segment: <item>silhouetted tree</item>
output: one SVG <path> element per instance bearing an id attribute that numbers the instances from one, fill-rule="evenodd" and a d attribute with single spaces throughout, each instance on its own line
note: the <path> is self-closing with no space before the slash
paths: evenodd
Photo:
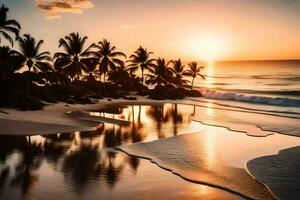
<path id="1" fill-rule="evenodd" d="M 118 57 L 125 57 L 126 59 L 126 55 L 124 53 L 117 51 L 115 46 L 111 46 L 110 42 L 109 42 L 105 39 L 102 40 L 104 41 L 100 41 L 96 47 L 100 50 L 97 53 L 100 63 L 99 65 L 99 69 L 100 75 L 103 75 L 104 83 L 107 73 L 111 70 L 116 70 L 117 66 L 123 64 L 123 61 Z"/>
<path id="2" fill-rule="evenodd" d="M 33 70 L 35 72 L 41 71 L 42 72 L 53 71 L 53 70 L 50 63 L 48 63 L 52 60 L 50 56 L 50 52 L 46 51 L 44 52 L 40 52 L 41 45 L 42 45 L 44 41 L 39 39 L 38 43 L 35 38 L 34 38 L 29 34 L 24 34 L 24 38 L 18 37 L 18 41 L 20 48 L 20 52 L 18 52 L 19 55 L 23 60 L 22 66 L 27 67 L 29 71 Z"/>
<path id="3" fill-rule="evenodd" d="M 165 59 L 159 58 L 156 60 L 156 64 L 153 68 L 149 68 L 149 70 L 150 74 L 147 74 L 146 83 L 151 85 L 155 85 L 159 86 L 163 84 L 166 85 L 171 80 L 172 76 L 172 72 L 170 67 L 168 66 L 170 62 L 166 63 Z"/>
<path id="4" fill-rule="evenodd" d="M 138 70 L 139 69 L 141 69 L 142 75 L 142 85 L 144 85 L 144 71 L 147 70 L 151 69 L 151 67 L 155 67 L 155 65 L 153 62 L 156 60 L 150 58 L 150 55 L 154 53 L 150 52 L 148 52 L 147 49 L 141 47 L 141 46 L 130 56 L 130 60 L 126 61 L 129 63 L 128 68 L 129 66 L 129 71 L 132 73 Z"/>
<path id="5" fill-rule="evenodd" d="M 59 49 L 61 46 L 64 50 L 64 52 L 59 52 L 55 53 L 54 58 L 55 60 L 54 65 L 56 69 L 60 68 L 63 72 L 67 74 L 72 78 L 77 77 L 78 83 L 78 93 L 80 97 L 80 76 L 82 75 L 82 71 L 83 72 L 89 73 L 88 66 L 89 64 L 94 63 L 97 58 L 96 59 L 95 53 L 92 49 L 93 45 L 91 45 L 86 49 L 84 49 L 85 44 L 88 37 L 84 36 L 85 37 L 80 37 L 79 33 L 72 33 L 69 35 L 64 37 L 59 40 Z"/>
<path id="6" fill-rule="evenodd" d="M 30 73 L 32 69 L 34 73 L 35 72 L 40 72 L 38 71 L 44 72 L 53 71 L 53 70 L 50 63 L 48 63 L 52 60 L 50 56 L 50 52 L 46 51 L 47 52 L 40 52 L 41 45 L 43 44 L 43 40 L 39 40 L 38 43 L 35 38 L 33 38 L 30 34 L 26 34 L 25 33 L 24 38 L 19 37 L 18 40 L 20 50 L 18 53 L 19 57 L 21 58 L 22 62 L 21 66 L 29 68 L 28 69 L 28 73 L 25 73 L 27 81 L 27 95 L 30 95 L 30 87 L 31 81 L 38 81 L 39 79 L 36 74 L 34 74 Z"/>
<path id="7" fill-rule="evenodd" d="M 201 66 L 198 67 L 198 63 L 196 62 L 193 62 L 189 63 L 189 69 L 186 74 L 187 74 L 187 75 L 192 77 L 191 87 L 191 91 L 193 89 L 194 81 L 197 76 L 199 76 L 203 79 L 205 79 L 205 78 L 201 73 L 200 74 L 201 70 L 205 67 Z"/>
<path id="8" fill-rule="evenodd" d="M 171 62 L 173 65 L 171 69 L 175 76 L 174 84 L 175 83 L 177 85 L 181 85 L 179 86 L 186 85 L 189 81 L 184 79 L 184 75 L 185 77 L 188 73 L 188 70 L 185 70 L 185 65 L 182 64 L 181 59 L 179 59 L 177 60 L 171 61 Z"/>
<path id="9" fill-rule="evenodd" d="M 19 23 L 15 20 L 8 20 L 7 17 L 7 13 L 9 10 L 8 8 L 3 5 L 2 5 L 0 9 L 0 43 L 2 42 L 1 38 L 3 37 L 11 43 L 12 46 L 14 42 L 14 38 L 10 35 L 14 35 L 16 39 L 19 35 L 19 34 L 21 27 Z"/>
<path id="10" fill-rule="evenodd" d="M 0 79 L 9 79 L 10 76 L 16 71 L 20 69 L 21 65 L 21 61 L 18 56 L 18 53 L 14 50 L 7 46 L 2 46 L 4 47 L 0 47 Z"/>
<path id="11" fill-rule="evenodd" d="M 94 83 L 96 82 L 96 78 L 98 75 L 96 69 L 98 65 L 98 61 L 93 59 L 94 60 L 91 60 L 90 64 L 89 64 L 85 67 L 87 67 L 87 75 L 84 76 L 83 80 L 85 80 L 90 83 Z"/>

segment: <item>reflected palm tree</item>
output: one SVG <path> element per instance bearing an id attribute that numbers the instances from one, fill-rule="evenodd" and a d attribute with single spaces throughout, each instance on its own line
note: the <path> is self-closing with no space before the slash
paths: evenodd
<path id="1" fill-rule="evenodd" d="M 196 107 L 197 106 L 193 105 L 193 111 L 191 115 L 192 117 L 195 116 L 196 112 Z"/>
<path id="2" fill-rule="evenodd" d="M 135 110 L 133 105 L 131 106 L 132 108 L 132 112 L 131 110 L 132 116 L 131 127 L 130 132 L 131 138 L 131 142 L 134 143 L 143 141 L 145 139 L 146 135 L 139 130 L 142 128 L 142 123 L 140 117 L 140 108 L 139 110 L 138 117 L 138 121 L 136 125 L 135 118 Z"/>
<path id="3" fill-rule="evenodd" d="M 29 191 L 33 186 L 36 181 L 37 181 L 38 177 L 35 172 L 40 166 L 42 159 L 41 160 L 42 149 L 42 145 L 35 143 L 30 143 L 25 137 L 19 136 L 1 136 L 0 145 L 0 163 L 5 163 L 8 157 L 14 153 L 16 153 L 19 155 L 15 161 L 15 164 L 11 166 L 8 166 L 0 170 L 0 190 L 2 185 L 7 183 L 13 187 L 19 186 L 21 190 L 23 196 L 27 195 Z M 13 171 L 13 173 L 9 172 Z"/>
<path id="4" fill-rule="evenodd" d="M 5 184 L 9 177 L 10 173 L 10 169 L 8 166 L 2 169 L 0 169 L 0 191 L 4 188 Z"/>
<path id="5" fill-rule="evenodd" d="M 178 133 L 177 127 L 179 123 L 182 123 L 183 119 L 183 118 L 182 114 L 178 112 L 178 105 L 176 104 L 172 104 L 172 107 L 170 116 L 172 117 L 173 129 L 173 134 L 175 135 L 179 134 Z"/>
<path id="6" fill-rule="evenodd" d="M 142 128 L 143 124 L 141 118 L 141 107 L 143 106 L 139 105 L 138 107 L 139 109 L 138 113 L 138 117 L 137 124 L 139 129 Z"/>
<path id="7" fill-rule="evenodd" d="M 42 136 L 45 138 L 45 142 L 43 146 L 44 150 L 43 155 L 47 161 L 57 167 L 58 162 L 70 148 L 72 144 L 73 140 L 74 137 L 72 133 L 66 134 L 54 134 Z"/>
<path id="8" fill-rule="evenodd" d="M 161 131 L 162 127 L 162 123 L 165 119 L 164 112 L 164 105 L 152 105 L 147 111 L 147 115 L 153 118 L 156 123 L 156 129 L 158 134 L 158 138 L 164 138 L 165 136 L 163 132 Z"/>
<path id="9" fill-rule="evenodd" d="M 115 126 L 114 124 L 112 129 L 105 130 L 104 135 L 104 143 L 106 147 L 113 147 L 120 146 L 122 143 L 122 132 L 116 131 Z"/>
<path id="10" fill-rule="evenodd" d="M 110 188 L 113 188 L 118 181 L 119 181 L 121 173 L 122 173 L 124 166 L 125 163 L 121 163 L 120 165 L 117 165 L 115 161 L 116 155 L 117 153 L 108 151 L 110 152 L 107 152 L 108 161 L 108 165 L 105 165 L 105 167 L 103 173 L 105 174 L 106 182 Z"/>
<path id="11" fill-rule="evenodd" d="M 87 145 L 82 143 L 77 150 L 72 151 L 67 155 L 63 161 L 62 168 L 67 184 L 72 186 L 79 194 L 88 186 L 90 179 L 100 178 L 100 173 L 102 168 L 99 162 L 101 156 L 98 150 L 98 146 Z"/>
<path id="12" fill-rule="evenodd" d="M 134 172 L 137 172 L 138 168 L 140 164 L 140 159 L 138 157 L 132 156 L 128 156 L 127 158 L 127 162 L 131 168 Z"/>
<path id="13" fill-rule="evenodd" d="M 130 57 L 130 60 L 126 61 L 129 63 L 128 68 L 128 69 L 130 72 L 131 73 L 135 72 L 139 69 L 141 70 L 142 74 L 142 85 L 144 85 L 144 71 L 147 70 L 152 69 L 150 68 L 155 67 L 154 63 L 155 59 L 151 59 L 150 56 L 154 52 L 148 52 L 147 49 L 144 48 L 140 46 Z"/>
<path id="14" fill-rule="evenodd" d="M 107 74 L 110 71 L 115 71 L 119 65 L 120 66 L 124 64 L 124 62 L 118 57 L 122 57 L 126 58 L 126 56 L 124 53 L 117 51 L 115 46 L 111 46 L 110 42 L 109 42 L 105 39 L 102 40 L 104 41 L 100 41 L 96 47 L 100 50 L 97 52 L 97 56 L 99 60 L 99 68 L 100 76 L 103 75 L 103 81 L 105 82 Z"/>
<path id="15" fill-rule="evenodd" d="M 7 158 L 16 150 L 18 150 L 23 151 L 27 145 L 27 141 L 25 137 L 13 136 L 1 136 L 0 143 L 0 163 L 4 163 Z"/>
<path id="16" fill-rule="evenodd" d="M 15 185 L 21 186 L 22 191 L 22 195 L 26 196 L 29 192 L 30 190 L 37 181 L 39 177 L 35 172 L 36 170 L 40 168 L 42 161 L 42 157 L 41 157 L 43 149 L 41 144 L 34 143 L 30 143 L 30 141 L 28 141 L 26 149 L 23 151 L 21 155 L 22 155 L 15 168 L 16 173 L 15 174 L 11 181 L 11 186 L 17 186 Z"/>
<path id="17" fill-rule="evenodd" d="M 201 71 L 204 67 L 205 66 L 199 66 L 198 68 L 198 63 L 196 62 L 192 62 L 190 63 L 189 64 L 189 68 L 191 68 L 187 71 L 186 75 L 191 76 L 192 78 L 191 86 L 191 90 L 193 90 L 194 81 L 197 76 L 199 76 L 203 79 L 205 79 L 205 77 L 200 73 Z"/>
<path id="18" fill-rule="evenodd" d="M 18 38 L 21 27 L 19 23 L 15 20 L 11 20 L 7 19 L 7 13 L 9 10 L 8 8 L 3 5 L 2 5 L 0 9 L 0 43 L 2 43 L 2 37 L 9 41 L 12 46 L 14 43 L 14 39 L 12 36 L 12 35 L 16 38 Z"/>

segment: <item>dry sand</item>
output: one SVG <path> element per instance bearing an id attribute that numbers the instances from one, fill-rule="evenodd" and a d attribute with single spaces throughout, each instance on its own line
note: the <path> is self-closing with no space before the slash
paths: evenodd
<path id="1" fill-rule="evenodd" d="M 83 105 L 77 104 L 73 105 L 62 103 L 53 104 L 45 107 L 43 110 L 33 111 L 19 111 L 14 109 L 2 108 L 0 114 L 0 135 L 39 135 L 55 133 L 62 133 L 76 131 L 93 130 L 100 122 L 113 123 L 123 125 L 127 123 L 126 121 L 120 120 L 109 119 L 109 118 L 84 115 L 84 111 L 89 110 L 100 109 L 110 104 L 117 104 L 146 103 L 150 103 L 169 102 L 167 101 L 155 101 L 147 99 L 143 97 L 139 97 L 137 101 L 130 101 L 121 99 L 109 101 L 105 99 L 100 101 L 95 104 L 89 104 Z M 81 114 L 67 113 L 71 111 L 77 111 L 82 112 Z"/>

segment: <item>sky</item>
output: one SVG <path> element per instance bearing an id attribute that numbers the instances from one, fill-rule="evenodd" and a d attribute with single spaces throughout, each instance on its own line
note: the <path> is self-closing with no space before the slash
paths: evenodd
<path id="1" fill-rule="evenodd" d="M 164 57 L 168 59 L 182 58 L 184 60 L 231 60 L 276 59 L 295 59 L 300 58 L 300 1 L 296 0 L 108 0 L 0 0 L 10 8 L 9 17 L 18 20 L 22 26 L 22 34 L 29 33 L 38 39 L 44 39 L 44 49 L 53 52 L 58 51 L 58 39 L 72 32 L 78 32 L 89 37 L 88 43 L 97 42 L 106 38 L 121 51 L 129 55 L 141 45 L 154 53 L 155 57 Z"/>

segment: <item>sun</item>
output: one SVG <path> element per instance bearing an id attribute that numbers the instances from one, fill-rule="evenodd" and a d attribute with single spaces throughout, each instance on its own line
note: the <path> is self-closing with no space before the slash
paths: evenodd
<path id="1" fill-rule="evenodd" d="M 192 56 L 200 59 L 209 62 L 221 59 L 223 58 L 226 51 L 227 45 L 225 39 L 219 36 L 213 35 L 203 35 L 196 37 L 192 38 L 186 42 L 187 46 L 187 50 Z"/>

